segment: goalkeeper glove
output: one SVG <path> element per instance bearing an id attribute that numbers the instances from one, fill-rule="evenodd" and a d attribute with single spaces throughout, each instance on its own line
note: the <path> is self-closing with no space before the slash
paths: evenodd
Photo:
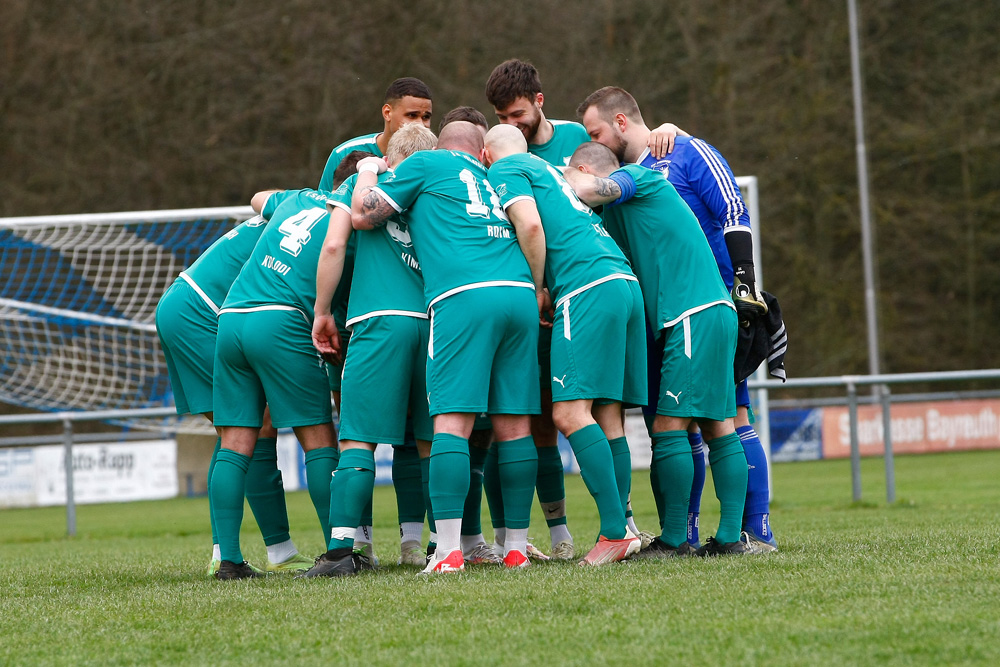
<path id="1" fill-rule="evenodd" d="M 756 318 L 766 314 L 768 310 L 760 292 L 755 283 L 754 268 L 752 264 L 738 264 L 734 269 L 734 286 L 732 295 L 739 319 L 740 326 L 746 327 Z"/>

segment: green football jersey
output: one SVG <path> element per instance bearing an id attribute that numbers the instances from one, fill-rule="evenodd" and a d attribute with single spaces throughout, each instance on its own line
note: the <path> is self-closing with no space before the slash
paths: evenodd
<path id="1" fill-rule="evenodd" d="M 382 133 L 381 132 L 360 136 L 342 143 L 332 150 L 326 164 L 317 189 L 328 192 L 333 189 L 333 177 L 335 171 L 343 159 L 350 153 L 357 150 L 370 152 L 382 158 L 383 154 L 376 142 L 376 138 Z"/>
<path id="2" fill-rule="evenodd" d="M 603 217 L 606 229 L 619 244 L 629 259 L 642 288 L 648 320 L 657 330 L 673 325 L 688 315 L 715 304 L 723 304 L 734 307 L 720 274 L 711 249 L 696 217 L 666 178 L 663 173 L 637 165 L 628 165 L 620 169 L 631 176 L 636 186 L 634 195 L 622 203 L 605 206 Z"/>
<path id="3" fill-rule="evenodd" d="M 522 199 L 533 199 L 540 215 L 545 234 L 546 252 L 545 279 L 554 299 L 558 301 L 614 275 L 633 275 L 625 256 L 604 228 L 599 217 L 588 207 L 579 200 L 560 172 L 546 161 L 531 154 L 523 153 L 508 156 L 496 162 L 489 168 L 488 179 L 500 198 L 504 209 Z"/>
<path id="4" fill-rule="evenodd" d="M 327 232 L 329 217 L 326 207 L 329 193 L 306 189 L 277 192 L 268 197 L 261 214 L 269 220 L 253 252 L 233 284 L 223 305 L 222 312 L 242 312 L 264 310 L 299 310 L 311 322 L 314 316 L 313 310 L 316 294 L 316 274 L 319 255 Z"/>
<path id="5" fill-rule="evenodd" d="M 179 279 L 187 281 L 212 310 L 217 314 L 238 274 L 250 256 L 266 225 L 266 220 L 258 215 L 247 220 L 218 239 L 188 268 L 180 274 Z"/>
<path id="6" fill-rule="evenodd" d="M 400 215 L 392 215 L 384 227 L 352 232 L 352 238 L 356 240 L 354 267 L 347 312 L 347 326 L 376 315 L 402 315 L 426 318 L 422 278 L 407 225 Z M 331 203 L 350 213 L 352 196 L 357 176 L 352 174 L 330 197 Z M 380 176 L 380 181 L 386 180 L 392 172 L 386 172 Z"/>
<path id="7" fill-rule="evenodd" d="M 571 157 L 579 145 L 590 140 L 586 130 L 581 124 L 574 122 L 548 119 L 553 127 L 553 137 L 544 144 L 528 144 L 528 151 L 553 165 L 560 166 L 567 166 Z"/>
<path id="8" fill-rule="evenodd" d="M 414 153 L 395 169 L 391 176 L 374 187 L 397 212 L 404 211 L 413 245 L 422 271 L 427 309 L 438 299 L 472 288 L 499 285 L 533 286 L 528 264 L 518 244 L 514 230 L 500 206 L 499 199 L 487 180 L 485 167 L 472 156 L 461 151 L 433 150 Z"/>

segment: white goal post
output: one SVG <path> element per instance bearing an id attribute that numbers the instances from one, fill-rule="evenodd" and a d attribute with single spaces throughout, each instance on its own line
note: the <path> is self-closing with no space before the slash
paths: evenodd
<path id="1" fill-rule="evenodd" d="M 98 214 L 0 218 L 0 402 L 41 410 L 86 410 L 142 408 L 167 405 L 171 403 L 166 368 L 155 331 L 154 316 L 159 297 L 181 272 L 221 235 L 254 213 L 249 206 Z"/>

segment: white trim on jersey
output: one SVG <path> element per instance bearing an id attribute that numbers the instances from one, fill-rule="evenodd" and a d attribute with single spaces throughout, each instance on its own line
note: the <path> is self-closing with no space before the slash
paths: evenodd
<path id="1" fill-rule="evenodd" d="M 664 323 L 661 327 L 661 329 L 671 327 L 692 315 L 717 305 L 724 305 L 736 310 L 735 306 L 731 300 L 725 299 L 727 300 L 720 300 L 701 305 L 687 310 L 674 319 Z"/>
<path id="2" fill-rule="evenodd" d="M 339 152 L 354 146 L 376 143 L 378 138 L 383 132 L 378 132 L 354 138 L 339 145 L 334 149 L 334 152 Z"/>
<path id="3" fill-rule="evenodd" d="M 591 288 L 612 280 L 619 279 L 637 281 L 637 277 L 630 274 L 625 274 L 618 273 L 609 275 L 580 287 L 561 297 L 556 301 L 555 306 L 558 307 L 565 301 Z"/>
<path id="4" fill-rule="evenodd" d="M 692 138 L 688 143 L 697 150 L 707 165 L 715 180 L 724 199 L 727 203 L 727 216 L 723 224 L 724 228 L 739 225 L 739 218 L 746 209 L 745 204 L 740 196 L 734 179 L 729 178 L 729 172 L 721 162 L 710 146 L 700 139 Z"/>
<path id="5" fill-rule="evenodd" d="M 511 206 L 515 203 L 519 201 L 526 200 L 534 202 L 535 198 L 530 195 L 520 195 L 513 198 L 503 205 L 503 210 L 506 211 Z"/>
<path id="6" fill-rule="evenodd" d="M 182 271 L 179 276 L 181 278 L 191 286 L 193 290 L 197 293 L 213 312 L 217 317 L 220 313 L 220 309 L 212 300 L 196 283 L 189 275 Z"/>
<path id="7" fill-rule="evenodd" d="M 369 188 L 373 191 L 377 193 L 398 213 L 402 212 L 403 208 L 398 205 L 394 200 L 381 189 L 376 185 Z"/>
<path id="8" fill-rule="evenodd" d="M 398 310 L 377 310 L 360 315 L 347 320 L 345 326 L 349 329 L 356 323 L 375 317 L 386 316 L 400 316 L 426 320 L 430 318 L 426 312 Z"/>
<path id="9" fill-rule="evenodd" d="M 302 315 L 307 324 L 311 326 L 312 322 L 303 310 L 293 306 L 274 304 L 268 305 L 257 306 L 242 308 L 224 308 L 219 311 L 219 315 L 228 313 L 241 314 L 256 312 L 279 311 L 297 312 Z"/>
<path id="10" fill-rule="evenodd" d="M 336 200 L 328 199 L 327 204 L 327 209 L 329 210 L 335 207 L 339 208 L 345 211 L 349 214 L 351 214 L 351 206 L 340 201 Z"/>
<path id="11" fill-rule="evenodd" d="M 271 198 L 280 192 L 284 192 L 281 190 L 276 190 L 268 194 L 263 203 L 261 207 L 261 211 L 259 214 L 263 219 L 263 211 L 267 208 L 267 204 Z M 265 218 L 269 223 L 270 219 L 269 217 Z M 270 214 L 273 215 L 273 210 Z"/>
<path id="12" fill-rule="evenodd" d="M 640 165 L 644 161 L 647 156 L 651 154 L 651 151 L 649 147 L 646 147 L 640 155 L 633 164 Z"/>
<path id="13" fill-rule="evenodd" d="M 501 280 L 499 281 L 487 281 L 463 285 L 446 291 L 435 298 L 428 304 L 428 309 L 432 308 L 434 304 L 448 297 L 461 292 L 481 288 L 499 286 L 524 287 L 534 290 L 534 284 L 528 282 Z"/>

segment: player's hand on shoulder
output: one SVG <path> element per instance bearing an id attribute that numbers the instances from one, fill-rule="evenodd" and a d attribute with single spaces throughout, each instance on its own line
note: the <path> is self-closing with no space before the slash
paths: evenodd
<path id="1" fill-rule="evenodd" d="M 387 171 L 388 167 L 384 159 L 380 157 L 370 156 L 359 160 L 357 164 L 357 170 L 359 174 L 365 171 L 371 171 L 376 174 L 381 174 Z"/>
<path id="2" fill-rule="evenodd" d="M 691 136 L 674 124 L 670 123 L 666 123 L 651 131 L 647 144 L 653 157 L 657 159 L 660 159 L 673 152 L 674 147 L 676 136 Z"/>

